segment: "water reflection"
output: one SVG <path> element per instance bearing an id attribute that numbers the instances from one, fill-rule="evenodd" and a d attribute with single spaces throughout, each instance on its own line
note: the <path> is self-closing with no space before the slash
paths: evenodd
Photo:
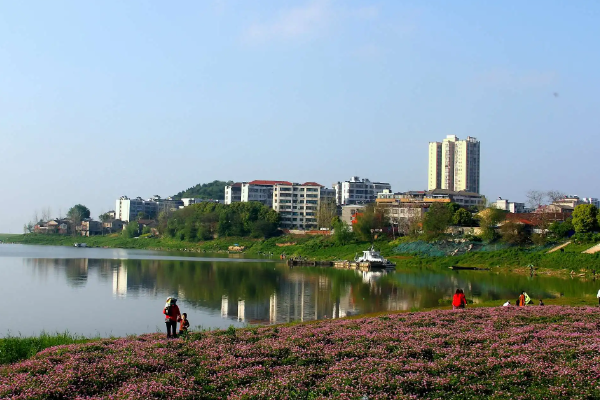
<path id="1" fill-rule="evenodd" d="M 597 293 L 596 283 L 580 280 L 495 274 L 483 271 L 450 271 L 430 268 L 401 270 L 392 273 L 354 271 L 316 268 L 289 268 L 281 263 L 249 260 L 241 262 L 227 260 L 167 259 L 151 259 L 22 258 L 32 277 L 48 282 L 51 276 L 57 278 L 56 290 L 71 291 L 75 299 L 74 312 L 88 312 L 91 304 L 101 303 L 93 316 L 99 319 L 108 309 L 128 307 L 140 314 L 140 328 L 135 333 L 144 332 L 160 323 L 159 310 L 165 297 L 172 294 L 178 297 L 183 311 L 194 317 L 193 323 L 207 327 L 223 326 L 229 324 L 270 324 L 330 318 L 337 318 L 371 312 L 408 310 L 449 304 L 454 290 L 459 287 L 464 289 L 468 299 L 477 302 L 514 300 L 521 290 L 526 290 L 534 299 L 564 296 L 579 297 Z M 40 294 L 28 293 L 34 298 Z M 222 322 L 215 322 L 215 318 L 220 318 Z M 110 299 L 118 303 L 109 304 Z M 38 330 L 49 327 L 41 326 Z"/>

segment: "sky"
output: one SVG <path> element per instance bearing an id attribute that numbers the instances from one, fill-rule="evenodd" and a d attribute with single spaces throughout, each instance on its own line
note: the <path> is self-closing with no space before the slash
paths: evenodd
<path id="1" fill-rule="evenodd" d="M 101 2 L 32 0 L 1 3 L 0 17 L 0 232 L 19 234 L 36 213 L 50 209 L 52 217 L 63 215 L 76 203 L 87 205 L 94 217 L 115 207 L 118 196 L 169 196 L 196 184 L 218 180 L 248 181 L 258 179 L 318 182 L 328 187 L 353 176 L 391 183 L 394 191 L 427 189 L 428 143 L 451 135 L 476 137 L 481 143 L 481 191 L 489 199 L 500 197 L 523 202 L 529 190 L 557 190 L 582 197 L 600 197 L 600 187 L 594 156 L 599 154 L 600 94 L 600 1 L 509 0 L 504 2 L 392 0 L 205 1 L 105 0 Z"/>

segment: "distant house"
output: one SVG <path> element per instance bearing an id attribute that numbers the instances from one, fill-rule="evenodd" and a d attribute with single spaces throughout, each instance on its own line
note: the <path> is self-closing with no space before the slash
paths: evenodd
<path id="1" fill-rule="evenodd" d="M 93 236 L 102 234 L 102 224 L 100 221 L 96 221 L 89 219 L 84 219 L 76 228 L 76 230 L 80 236 Z"/>
<path id="2" fill-rule="evenodd" d="M 34 233 L 53 234 L 61 234 L 65 235 L 70 233 L 70 228 L 71 222 L 67 219 L 54 219 L 47 222 L 40 221 L 34 227 Z"/>
<path id="3" fill-rule="evenodd" d="M 119 232 L 123 230 L 124 222 L 120 220 L 116 219 L 110 219 L 112 220 L 104 221 L 102 224 L 103 233 L 107 234 Z"/>

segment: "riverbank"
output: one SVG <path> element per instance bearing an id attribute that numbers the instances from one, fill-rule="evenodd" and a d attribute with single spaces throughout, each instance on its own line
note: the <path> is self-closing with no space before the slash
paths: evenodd
<path id="1" fill-rule="evenodd" d="M 243 248 L 243 253 L 250 255 L 270 255 L 277 257 L 284 253 L 288 258 L 297 256 L 314 260 L 351 260 L 372 244 L 367 242 L 356 242 L 344 245 L 337 245 L 331 238 L 319 236 L 284 236 L 265 240 L 245 238 L 226 238 L 194 243 L 165 238 L 142 236 L 138 238 L 127 238 L 117 234 L 104 236 L 82 237 L 29 234 L 25 235 L 12 235 L 4 239 L 8 242 L 26 244 L 71 246 L 75 243 L 85 243 L 89 246 L 100 247 L 173 251 L 228 253 L 231 245 Z M 396 263 L 400 267 L 412 268 L 431 267 L 447 268 L 455 265 L 488 268 L 499 271 L 508 271 L 521 274 L 531 274 L 533 265 L 533 273 L 557 275 L 574 275 L 593 278 L 596 272 L 600 275 L 600 253 L 590 254 L 582 254 L 583 250 L 594 244 L 569 244 L 560 252 L 547 253 L 548 248 L 525 248 L 515 247 L 489 251 L 475 251 L 452 256 L 428 256 L 423 254 L 402 252 L 407 246 L 401 246 L 406 240 L 400 239 L 395 241 L 379 240 L 373 244 L 381 253 Z M 431 248 L 437 244 L 426 244 Z"/>
<path id="2" fill-rule="evenodd" d="M 0 368 L 0 398 L 162 398 L 166 396 L 178 399 L 205 398 L 209 399 L 296 398 L 470 398 L 474 399 L 507 398 L 551 398 L 555 399 L 594 398 L 598 396 L 597 373 L 600 355 L 596 350 L 600 344 L 597 334 L 597 308 L 548 307 L 488 308 L 382 315 L 378 317 L 322 321 L 284 326 L 255 327 L 191 333 L 185 338 L 167 340 L 162 333 L 117 339 L 107 339 L 50 348 L 25 361 Z"/>

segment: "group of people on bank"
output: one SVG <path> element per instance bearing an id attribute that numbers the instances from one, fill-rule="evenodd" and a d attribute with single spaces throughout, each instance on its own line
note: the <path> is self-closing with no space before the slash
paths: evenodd
<path id="1" fill-rule="evenodd" d="M 467 301 L 463 290 L 459 288 L 455 293 L 452 300 L 452 306 L 453 310 L 458 309 L 465 308 L 467 304 Z M 528 294 L 523 290 L 515 302 L 516 306 L 524 306 L 532 303 L 532 300 Z M 504 303 L 503 306 L 504 307 L 512 306 L 510 300 Z M 538 305 L 543 307 L 545 304 L 541 298 Z M 599 303 L 600 305 L 600 290 L 598 293 Z"/>
<path id="2" fill-rule="evenodd" d="M 186 313 L 180 313 L 179 307 L 177 305 L 177 299 L 172 297 L 168 297 L 163 312 L 165 316 L 165 321 L 167 332 L 167 338 L 177 338 L 177 323 L 181 324 L 180 325 L 179 334 L 183 334 L 187 332 L 190 325 Z"/>

